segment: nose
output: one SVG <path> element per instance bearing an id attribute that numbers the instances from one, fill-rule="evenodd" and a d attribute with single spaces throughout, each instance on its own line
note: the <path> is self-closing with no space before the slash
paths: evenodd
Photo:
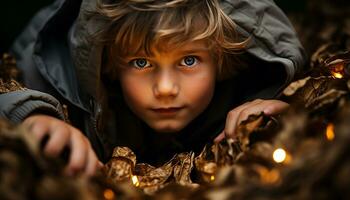
<path id="1" fill-rule="evenodd" d="M 155 83 L 153 89 L 155 97 L 159 98 L 162 97 L 175 97 L 178 95 L 179 91 L 179 87 L 178 80 L 176 76 L 177 75 L 173 73 L 169 70 L 164 70 L 159 72 L 158 72 L 155 78 Z"/>

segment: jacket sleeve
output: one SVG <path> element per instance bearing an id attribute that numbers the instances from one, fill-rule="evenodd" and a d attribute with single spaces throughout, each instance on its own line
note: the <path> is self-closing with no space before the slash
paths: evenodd
<path id="1" fill-rule="evenodd" d="M 25 118 L 34 113 L 40 113 L 50 115 L 58 118 L 64 120 L 63 110 L 60 104 L 57 99 L 50 95 L 45 93 L 28 89 L 23 90 L 19 90 L 1 94 L 0 97 L 0 117 L 7 119 L 15 123 L 19 123 L 25 119 Z"/>

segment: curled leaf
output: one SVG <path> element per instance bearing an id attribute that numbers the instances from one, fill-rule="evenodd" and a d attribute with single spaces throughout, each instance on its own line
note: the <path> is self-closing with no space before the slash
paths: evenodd
<path id="1" fill-rule="evenodd" d="M 175 181 L 180 184 L 183 185 L 193 184 L 191 179 L 190 176 L 193 166 L 194 157 L 194 153 L 192 152 L 189 153 L 182 153 L 177 155 L 178 162 L 175 164 L 174 169 L 174 173 Z"/>
<path id="2" fill-rule="evenodd" d="M 284 89 L 283 94 L 286 96 L 291 96 L 296 93 L 297 90 L 303 87 L 304 87 L 307 82 L 311 77 L 307 76 L 309 77 L 307 77 L 303 79 L 301 79 L 291 83 L 289 86 Z"/>
<path id="3" fill-rule="evenodd" d="M 347 93 L 348 92 L 339 90 L 332 89 L 313 99 L 305 105 L 307 107 L 305 108 L 310 108 L 310 110 L 315 111 L 317 111 L 330 105 L 331 105 L 338 100 L 343 96 L 347 94 Z"/>

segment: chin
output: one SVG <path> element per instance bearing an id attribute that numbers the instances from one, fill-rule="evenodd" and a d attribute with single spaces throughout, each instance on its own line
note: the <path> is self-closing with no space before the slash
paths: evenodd
<path id="1" fill-rule="evenodd" d="M 166 124 L 163 124 L 159 125 L 152 126 L 150 127 L 156 131 L 156 132 L 163 133 L 177 133 L 181 131 L 185 126 L 186 125 L 182 125 Z"/>

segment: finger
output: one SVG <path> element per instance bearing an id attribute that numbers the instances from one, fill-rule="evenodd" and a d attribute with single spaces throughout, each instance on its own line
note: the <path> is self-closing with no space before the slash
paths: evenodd
<path id="1" fill-rule="evenodd" d="M 226 136 L 227 137 L 235 139 L 234 138 L 235 132 L 237 127 L 241 121 L 245 120 L 245 116 L 246 114 L 245 112 L 243 116 L 242 113 L 243 111 L 246 112 L 245 110 L 250 107 L 254 107 L 256 105 L 261 103 L 263 101 L 259 99 L 255 100 L 256 101 L 246 103 L 236 108 L 228 113 L 226 120 L 224 132 Z"/>
<path id="2" fill-rule="evenodd" d="M 91 176 L 95 175 L 97 169 L 98 169 L 100 162 L 97 157 L 95 153 L 91 147 L 89 147 L 88 157 L 87 164 L 85 169 L 85 173 L 87 176 Z"/>
<path id="3" fill-rule="evenodd" d="M 30 116 L 24 119 L 25 120 L 21 123 L 30 129 L 32 129 L 33 125 L 35 125 L 37 123 L 43 123 L 42 121 L 42 117 L 39 115 L 32 115 L 34 116 Z"/>
<path id="4" fill-rule="evenodd" d="M 235 130 L 239 114 L 240 114 L 241 110 L 243 110 L 246 106 L 243 105 L 229 112 L 227 116 L 225 124 L 224 135 L 227 137 L 232 138 L 234 134 L 234 130 Z"/>
<path id="5" fill-rule="evenodd" d="M 100 161 L 98 161 L 98 169 L 102 169 L 104 166 L 104 164 Z"/>
<path id="6" fill-rule="evenodd" d="M 239 120 L 235 120 L 236 116 L 228 116 L 226 122 L 226 129 L 228 133 L 228 137 L 232 138 L 233 137 L 229 135 L 232 135 L 231 132 L 236 132 L 231 130 L 236 128 L 233 126 L 232 121 L 236 121 L 237 122 L 236 125 L 239 124 L 238 121 Z M 256 99 L 255 101 L 251 102 L 247 102 L 243 104 L 236 109 L 231 112 L 236 112 L 236 115 L 239 115 L 240 111 L 242 110 L 242 111 L 247 108 L 254 105 L 260 104 L 260 103 L 264 101 L 260 99 Z M 225 138 L 225 130 L 219 134 L 214 140 L 214 142 L 218 143 Z M 232 113 L 231 115 L 233 115 Z"/>
<path id="7" fill-rule="evenodd" d="M 224 131 L 222 132 L 214 139 L 214 143 L 218 143 L 222 141 L 225 137 L 225 135 Z"/>
<path id="8" fill-rule="evenodd" d="M 87 147 L 88 143 L 79 131 L 72 128 L 71 131 L 70 146 L 71 152 L 66 172 L 70 175 L 74 175 L 76 172 L 81 171 L 85 168 L 86 163 L 88 155 Z"/>
<path id="9" fill-rule="evenodd" d="M 33 135 L 40 141 L 44 138 L 45 135 L 49 134 L 50 130 L 50 126 L 48 124 L 44 123 L 37 122 L 33 122 L 30 126 L 30 130 Z"/>
<path id="10" fill-rule="evenodd" d="M 69 129 L 64 126 L 56 126 L 51 128 L 50 136 L 48 141 L 46 145 L 45 146 L 44 151 L 45 155 L 52 156 L 58 156 L 63 150 L 66 145 L 68 145 L 70 137 L 69 136 Z"/>
<path id="11" fill-rule="evenodd" d="M 27 118 L 21 123 L 30 128 L 31 128 L 34 123 L 35 120 L 34 117 L 29 117 Z"/>
<path id="12" fill-rule="evenodd" d="M 289 108 L 289 104 L 285 102 L 276 100 L 270 100 L 268 106 L 267 104 L 264 110 L 263 109 L 264 114 L 269 115 L 273 115 L 281 113 Z"/>
<path id="13" fill-rule="evenodd" d="M 239 114 L 237 122 L 240 122 L 236 124 L 239 125 L 241 121 L 247 120 L 250 115 L 259 114 L 270 104 L 269 101 L 265 100 L 266 101 L 257 101 L 245 107 Z"/>

